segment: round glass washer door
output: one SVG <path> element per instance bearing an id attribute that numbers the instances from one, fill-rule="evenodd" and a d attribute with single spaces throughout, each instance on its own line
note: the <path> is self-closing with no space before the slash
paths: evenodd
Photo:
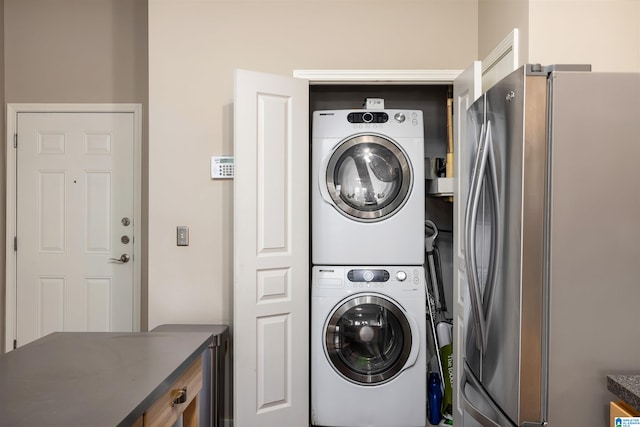
<path id="1" fill-rule="evenodd" d="M 374 385 L 389 381 L 402 371 L 410 355 L 412 346 L 412 335 L 411 326 L 403 311 L 393 302 L 381 296 L 373 295 L 357 295 L 339 305 L 331 315 L 325 329 L 325 349 L 327 357 L 335 370 L 346 379 L 361 385 Z"/>
<path id="2" fill-rule="evenodd" d="M 327 190 L 334 204 L 343 215 L 364 222 L 375 222 L 394 214 L 401 208 L 409 197 L 413 178 L 410 162 L 402 149 L 389 139 L 378 135 L 363 134 L 354 136 L 340 143 L 331 156 L 327 164 L 326 173 Z"/>

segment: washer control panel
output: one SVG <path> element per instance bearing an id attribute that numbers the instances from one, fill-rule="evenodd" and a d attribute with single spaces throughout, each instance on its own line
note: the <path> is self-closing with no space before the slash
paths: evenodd
<path id="1" fill-rule="evenodd" d="M 360 291 L 370 289 L 383 289 L 412 288 L 421 283 L 421 278 L 424 275 L 422 267 L 412 266 L 388 266 L 380 267 L 374 266 L 370 267 L 366 266 L 319 266 L 314 268 L 314 288 L 339 289 L 343 288 Z"/>
<path id="2" fill-rule="evenodd" d="M 382 288 L 390 286 L 409 285 L 416 285 L 420 283 L 420 274 L 418 268 L 404 267 L 400 267 L 396 269 L 354 268 L 347 270 L 347 280 L 351 283 L 351 287 L 358 288 Z"/>

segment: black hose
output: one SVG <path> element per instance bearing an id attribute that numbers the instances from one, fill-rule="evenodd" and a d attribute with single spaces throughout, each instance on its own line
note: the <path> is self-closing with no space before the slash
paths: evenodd
<path id="1" fill-rule="evenodd" d="M 441 259 L 439 251 L 438 246 L 434 244 L 433 251 L 436 279 L 439 292 L 441 310 L 446 313 L 447 309 L 446 300 L 445 296 L 443 280 L 441 263 Z"/>

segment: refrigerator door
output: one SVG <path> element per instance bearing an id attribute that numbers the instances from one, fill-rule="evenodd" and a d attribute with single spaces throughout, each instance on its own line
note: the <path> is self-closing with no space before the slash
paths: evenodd
<path id="1" fill-rule="evenodd" d="M 468 133 L 485 134 L 475 143 L 467 141 L 475 150 L 474 156 L 483 176 L 475 178 L 476 205 L 469 204 L 465 241 L 469 245 L 467 270 L 471 294 L 477 281 L 480 295 L 480 321 L 469 315 L 466 326 L 465 356 L 470 371 L 488 397 L 513 424 L 520 425 L 525 422 L 539 423 L 541 419 L 542 383 L 542 288 L 544 268 L 545 211 L 546 207 L 546 75 L 527 73 L 526 65 L 515 71 L 490 89 L 485 95 L 484 110 L 472 109 L 468 114 Z M 480 336 L 479 329 L 483 329 L 484 336 Z M 474 190 L 470 187 L 470 200 Z"/>
<path id="2" fill-rule="evenodd" d="M 520 358 L 520 342 L 522 255 L 521 245 L 523 186 L 523 164 L 525 83 L 523 69 L 518 69 L 486 92 L 487 125 L 490 131 L 493 170 L 497 184 L 496 200 L 497 208 L 489 199 L 489 195 L 485 194 L 482 229 L 485 243 L 482 250 L 486 260 L 484 264 L 483 308 L 486 316 L 487 347 L 484 353 L 480 382 L 491 398 L 514 423 L 519 422 Z M 491 249 L 501 247 L 500 256 L 490 260 Z M 495 277 L 494 285 L 487 281 L 490 267 Z"/>

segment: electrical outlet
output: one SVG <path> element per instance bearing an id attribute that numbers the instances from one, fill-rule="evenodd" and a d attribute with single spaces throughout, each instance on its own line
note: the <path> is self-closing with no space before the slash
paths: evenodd
<path id="1" fill-rule="evenodd" d="M 187 226 L 177 226 L 177 246 L 188 246 L 189 244 L 189 227 Z"/>

